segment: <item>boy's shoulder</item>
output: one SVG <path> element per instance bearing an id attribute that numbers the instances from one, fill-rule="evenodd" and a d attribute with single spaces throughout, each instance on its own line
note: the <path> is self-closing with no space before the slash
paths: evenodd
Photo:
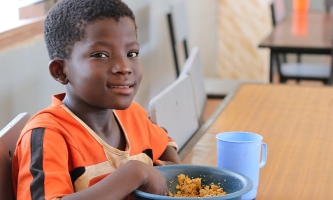
<path id="1" fill-rule="evenodd" d="M 62 105 L 58 107 L 53 107 L 49 106 L 33 115 L 29 120 L 22 131 L 22 133 L 26 132 L 33 129 L 41 127 L 45 128 L 56 129 L 62 124 L 65 123 L 73 123 L 75 120 L 68 112 L 66 112 Z"/>

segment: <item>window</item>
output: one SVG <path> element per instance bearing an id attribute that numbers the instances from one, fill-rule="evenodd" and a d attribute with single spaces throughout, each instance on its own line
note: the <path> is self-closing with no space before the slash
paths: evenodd
<path id="1" fill-rule="evenodd" d="M 11 29 L 11 28 L 15 27 L 19 24 L 21 24 L 20 21 L 21 20 L 39 17 L 44 16 L 48 11 L 54 4 L 57 1 L 55 0 L 5 0 L 0 0 L 0 32 Z"/>
<path id="2" fill-rule="evenodd" d="M 24 7 L 27 6 L 38 3 L 42 1 L 46 1 L 44 0 L 17 0 L 18 4 L 18 8 Z"/>
<path id="3" fill-rule="evenodd" d="M 12 22 L 13 23 L 16 23 L 19 19 L 19 15 L 18 2 L 16 1 L 11 0 L 9 1 L 4 0 L 0 0 L 0 23 L 1 27 L 11 27 Z"/>

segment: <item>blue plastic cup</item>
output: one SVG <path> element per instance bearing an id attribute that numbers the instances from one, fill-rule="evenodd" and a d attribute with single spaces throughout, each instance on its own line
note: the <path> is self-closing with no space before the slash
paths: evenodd
<path id="1" fill-rule="evenodd" d="M 259 169 L 266 164 L 267 156 L 267 145 L 262 141 L 263 137 L 261 135 L 253 133 L 237 131 L 238 132 L 226 132 L 220 133 L 216 135 L 217 141 L 217 167 L 223 168 L 240 173 L 248 177 L 252 180 L 253 184 L 252 190 L 247 193 L 243 195 L 241 199 L 246 200 L 254 199 L 257 195 L 257 191 L 259 175 Z"/>

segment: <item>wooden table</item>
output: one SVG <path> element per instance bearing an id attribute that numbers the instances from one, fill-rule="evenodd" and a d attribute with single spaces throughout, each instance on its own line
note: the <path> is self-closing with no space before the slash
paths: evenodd
<path id="1" fill-rule="evenodd" d="M 273 57 L 278 53 L 295 53 L 299 54 L 303 53 L 308 54 L 326 54 L 330 55 L 332 47 L 332 16 L 330 13 L 322 12 L 311 12 L 305 15 L 297 15 L 293 14 L 289 15 L 274 28 L 271 34 L 260 43 L 259 48 L 270 48 L 271 51 L 270 56 L 270 70 L 269 79 L 271 83 L 273 79 Z"/>
<path id="2" fill-rule="evenodd" d="M 227 96 L 221 105 L 199 132 L 180 153 L 184 164 L 192 164 L 216 166 L 216 141 L 215 137 L 217 133 L 228 131 L 247 131 L 257 133 L 263 136 L 263 141 L 268 145 L 268 157 L 266 165 L 260 169 L 260 174 L 258 192 L 256 200 L 304 200 L 309 199 L 324 200 L 333 199 L 333 158 L 333 87 L 323 86 L 306 86 L 271 84 L 243 84 L 236 93 Z"/>

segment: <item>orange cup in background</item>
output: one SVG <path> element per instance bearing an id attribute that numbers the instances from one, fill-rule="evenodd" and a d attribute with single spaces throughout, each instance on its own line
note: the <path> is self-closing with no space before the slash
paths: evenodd
<path id="1" fill-rule="evenodd" d="M 297 14 L 306 14 L 308 12 L 309 8 L 309 6 L 310 0 L 293 0 L 293 12 Z"/>

